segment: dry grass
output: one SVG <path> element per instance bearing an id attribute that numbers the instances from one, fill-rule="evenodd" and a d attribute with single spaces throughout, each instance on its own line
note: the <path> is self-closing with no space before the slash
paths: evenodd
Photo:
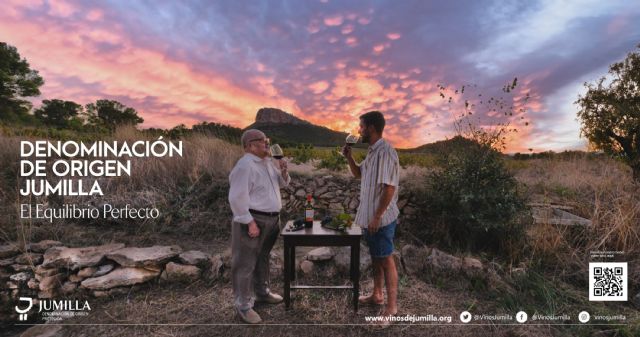
<path id="1" fill-rule="evenodd" d="M 634 263 L 640 255 L 640 184 L 633 182 L 630 168 L 614 160 L 604 158 L 590 159 L 585 156 L 577 156 L 567 160 L 552 160 L 546 159 L 530 160 L 527 165 L 516 173 L 518 180 L 527 185 L 533 201 L 568 205 L 574 207 L 573 212 L 592 221 L 592 226 L 582 227 L 543 225 L 534 226 L 529 233 L 532 237 L 531 243 L 533 248 L 534 258 L 541 258 L 546 261 L 554 261 L 560 265 L 568 264 L 573 265 L 575 274 L 586 269 L 591 251 L 618 251 L 624 253 L 615 257 L 622 261 L 628 261 L 636 282 L 640 282 L 639 271 L 633 271 Z"/>
<path id="2" fill-rule="evenodd" d="M 589 228 L 589 233 L 592 238 L 587 245 L 587 249 L 598 250 L 605 249 L 623 251 L 630 254 L 635 253 L 640 253 L 640 185 L 633 182 L 630 170 L 625 166 L 613 160 L 602 159 L 594 160 L 578 157 L 568 161 L 556 160 L 533 160 L 529 167 L 518 172 L 517 177 L 519 181 L 529 186 L 534 201 L 551 202 L 573 206 L 578 214 L 592 220 L 594 225 Z"/>
<path id="3" fill-rule="evenodd" d="M 64 227 L 70 225 L 69 221 L 59 220 L 52 223 L 36 220 L 21 221 L 17 218 L 20 203 L 47 203 L 51 205 L 61 205 L 65 203 L 102 205 L 108 203 L 120 208 L 128 203 L 133 207 L 158 207 L 161 211 L 161 218 L 137 221 L 133 227 L 129 222 L 120 224 L 128 228 L 128 234 L 155 233 L 170 230 L 181 230 L 187 233 L 198 228 L 196 235 L 208 232 L 215 236 L 216 232 L 209 230 L 211 226 L 224 227 L 228 225 L 228 207 L 221 205 L 221 196 L 224 191 L 228 174 L 242 152 L 240 147 L 220 140 L 202 135 L 194 135 L 183 140 L 183 157 L 167 157 L 131 158 L 132 175 L 113 178 L 98 178 L 105 196 L 29 197 L 19 197 L 18 189 L 25 184 L 19 176 L 19 142 L 30 138 L 0 135 L 0 159 L 9 165 L 2 168 L 0 179 L 0 239 L 7 241 L 33 242 L 43 238 L 62 238 L 66 241 L 75 241 L 73 236 L 63 238 L 63 234 L 71 234 Z M 131 127 L 118 128 L 113 136 L 105 141 L 117 140 L 119 142 L 143 140 L 156 140 Z M 105 221 L 83 221 L 100 225 L 104 231 Z M 219 214 L 224 223 L 212 223 Z M 94 178 L 86 178 L 85 185 Z M 56 181 L 55 177 L 47 177 L 52 181 Z M 186 224 L 194 225 L 185 228 Z"/>

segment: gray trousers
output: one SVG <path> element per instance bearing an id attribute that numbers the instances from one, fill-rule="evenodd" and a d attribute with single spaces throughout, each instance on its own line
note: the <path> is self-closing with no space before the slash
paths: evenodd
<path id="1" fill-rule="evenodd" d="M 248 224 L 244 224 L 232 222 L 231 238 L 232 258 L 231 263 L 232 281 L 234 300 L 234 304 L 237 309 L 244 310 L 249 309 L 253 307 L 255 298 L 254 294 L 258 296 L 266 296 L 269 292 L 270 252 L 278 237 L 280 228 L 279 229 L 280 220 L 278 216 L 274 217 L 252 214 L 253 217 L 260 230 L 260 235 L 254 239 L 248 236 Z"/>

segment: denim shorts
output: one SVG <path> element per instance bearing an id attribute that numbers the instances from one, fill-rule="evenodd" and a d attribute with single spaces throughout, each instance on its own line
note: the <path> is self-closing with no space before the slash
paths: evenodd
<path id="1" fill-rule="evenodd" d="M 366 228 L 363 228 L 363 234 L 369 248 L 370 253 L 372 257 L 377 258 L 382 258 L 390 256 L 394 250 L 394 246 L 393 241 L 397 224 L 397 220 L 395 220 L 387 225 L 379 228 L 377 232 L 371 235 Z"/>

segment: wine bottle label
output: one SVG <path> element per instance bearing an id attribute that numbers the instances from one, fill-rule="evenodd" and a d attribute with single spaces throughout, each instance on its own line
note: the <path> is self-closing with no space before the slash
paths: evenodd
<path id="1" fill-rule="evenodd" d="M 312 209 L 310 210 L 305 210 L 305 219 L 308 220 L 312 220 L 314 216 L 314 210 Z"/>

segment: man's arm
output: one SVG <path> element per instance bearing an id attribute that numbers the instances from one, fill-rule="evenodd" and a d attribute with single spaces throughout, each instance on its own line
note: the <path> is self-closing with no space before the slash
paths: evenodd
<path id="1" fill-rule="evenodd" d="M 260 231 L 249 211 L 249 183 L 250 171 L 248 167 L 236 167 L 231 173 L 229 177 L 230 186 L 228 199 L 230 204 L 233 215 L 233 221 L 244 224 L 248 224 L 248 235 L 251 237 L 256 237 L 259 235 Z"/>
<path id="2" fill-rule="evenodd" d="M 383 191 L 380 200 L 380 202 L 375 212 L 374 216 L 377 218 L 381 218 L 382 216 L 389 206 L 391 201 L 393 198 L 395 192 L 396 186 L 391 185 L 383 184 Z"/>
<path id="3" fill-rule="evenodd" d="M 368 225 L 368 231 L 373 233 L 377 232 L 377 231 L 381 224 L 381 220 L 383 215 L 389 206 L 393 197 L 395 192 L 396 186 L 385 184 L 383 184 L 382 194 L 380 200 L 379 204 L 374 214 L 374 217 Z"/>
<path id="4" fill-rule="evenodd" d="M 360 168 L 355 162 L 352 155 L 352 150 L 351 146 L 349 146 L 345 145 L 342 150 L 343 155 L 344 155 L 348 162 L 349 167 L 352 174 L 357 178 L 361 178 L 361 172 Z"/>

